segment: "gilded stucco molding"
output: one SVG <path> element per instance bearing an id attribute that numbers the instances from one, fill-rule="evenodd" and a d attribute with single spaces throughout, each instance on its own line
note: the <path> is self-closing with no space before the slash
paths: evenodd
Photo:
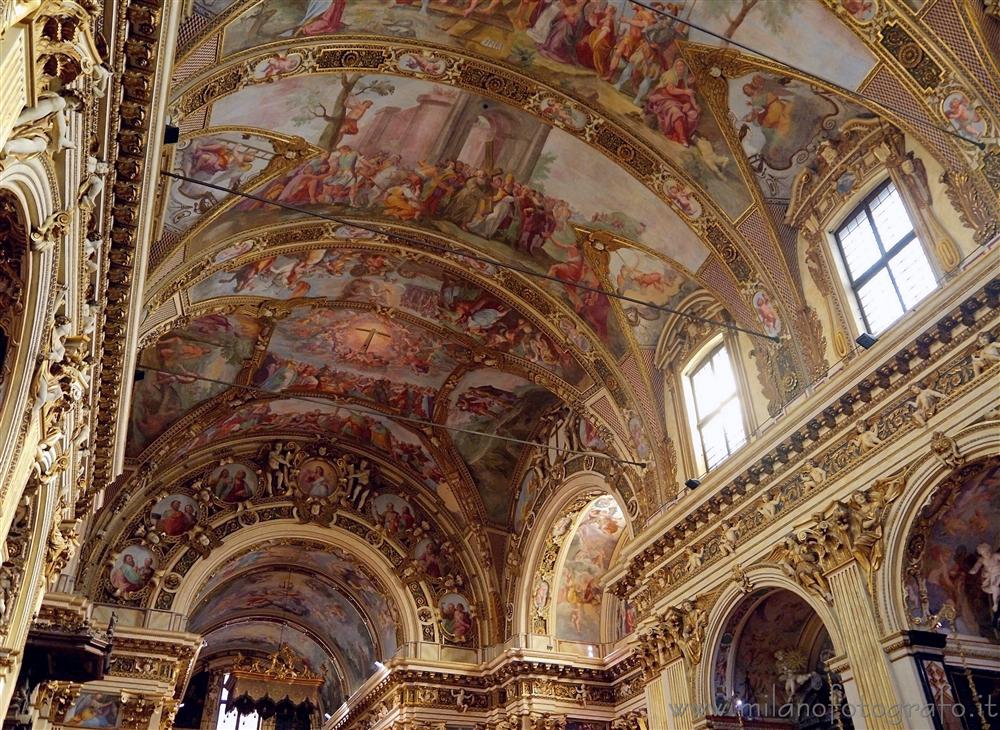
<path id="1" fill-rule="evenodd" d="M 132 308 L 133 275 L 137 264 L 139 227 L 138 210 L 141 199 L 152 115 L 154 81 L 158 62 L 160 42 L 164 27 L 163 3 L 158 0 L 132 0 L 120 3 L 119 25 L 115 34 L 116 47 L 113 55 L 117 62 L 112 88 L 112 98 L 121 93 L 118 115 L 112 115 L 113 141 L 108 151 L 108 160 L 111 170 L 106 185 L 114 225 L 110 233 L 106 268 L 101 286 L 106 303 L 104 323 L 97 337 L 102 356 L 95 371 L 96 389 L 92 418 L 95 425 L 92 478 L 88 494 L 94 495 L 111 481 L 116 440 L 117 409 L 123 398 L 127 375 L 124 371 L 128 346 L 125 328 Z"/>
<path id="2" fill-rule="evenodd" d="M 393 566 L 415 602 L 412 609 L 420 616 L 425 630 L 424 640 L 438 640 L 434 610 L 440 598 L 452 591 L 473 591 L 480 603 L 488 591 L 465 566 L 477 563 L 463 552 L 461 539 L 455 531 L 440 526 L 436 508 L 422 503 L 410 487 L 386 479 L 383 471 L 374 472 L 361 481 L 359 467 L 374 470 L 350 454 L 342 456 L 343 484 L 339 490 L 325 499 L 306 498 L 293 488 L 297 466 L 313 458 L 335 458 L 337 453 L 314 441 L 305 443 L 283 442 L 293 459 L 271 459 L 269 446 L 260 446 L 258 454 L 222 456 L 191 473 L 171 478 L 172 486 L 158 486 L 151 472 L 143 474 L 110 505 L 116 514 L 128 504 L 131 515 L 104 544 L 90 543 L 85 551 L 87 562 L 98 567 L 84 576 L 90 592 L 111 604 L 151 606 L 161 610 L 172 610 L 176 593 L 190 568 L 241 528 L 275 520 L 333 526 L 356 535 L 379 552 Z M 271 484 L 272 492 L 238 505 L 226 504 L 202 486 L 207 475 L 221 464 L 257 464 L 259 485 Z M 128 545 L 140 545 L 155 555 L 156 571 L 152 579 L 137 591 L 123 593 L 108 581 L 108 564 Z M 159 532 L 148 516 L 148 509 L 167 493 L 187 495 L 199 504 L 197 528 L 177 537 Z M 386 490 L 402 494 L 421 506 L 422 519 L 408 533 L 389 535 L 371 514 L 371 499 Z M 416 543 L 428 537 L 443 547 L 448 569 L 431 576 L 412 555 Z M 475 645 L 474 637 L 443 638 L 459 646 Z M 135 494 L 148 492 L 151 487 L 156 490 L 145 500 L 136 501 Z M 491 612 L 479 617 L 480 622 L 492 622 Z M 198 535 L 206 536 L 208 544 L 199 545 Z"/>
<path id="3" fill-rule="evenodd" d="M 629 567 L 612 588 L 620 597 L 633 594 L 639 605 L 648 607 L 698 569 L 728 554 L 721 547 L 727 531 L 734 530 L 736 545 L 744 543 L 795 506 L 825 488 L 831 481 L 875 457 L 890 442 L 923 427 L 913 415 L 921 408 L 908 384 L 921 383 L 945 395 L 945 399 L 934 398 L 934 408 L 942 408 L 992 374 L 992 369 L 975 372 L 971 358 L 984 348 L 978 334 L 996 329 L 994 310 L 1000 306 L 1000 282 L 992 281 L 940 320 L 938 324 L 875 370 L 875 377 L 861 381 L 740 475 L 714 497 L 629 560 Z M 700 557 L 695 568 L 690 554 L 679 554 L 683 545 Z M 804 466 L 793 468 L 786 466 L 801 459 Z M 726 530 L 718 519 L 725 515 Z"/>
<path id="4" fill-rule="evenodd" d="M 616 124 L 565 93 L 500 65 L 494 60 L 478 59 L 434 45 L 401 40 L 341 35 L 336 40 L 296 46 L 296 52 L 309 53 L 313 59 L 287 75 L 357 71 L 425 79 L 464 88 L 522 109 L 584 141 L 623 167 L 669 206 L 722 258 L 737 280 L 747 279 L 752 271 L 747 262 L 749 254 L 728 218 L 703 192 L 696 197 L 704 212 L 694 220 L 671 198 L 667 189 L 673 181 L 681 180 L 690 189 L 701 190 L 687 175 Z M 242 54 L 189 84 L 191 89 L 173 102 L 180 118 L 244 86 L 264 81 L 253 77 L 255 67 L 286 44 L 277 42 L 255 49 L 252 55 Z M 413 71 L 399 63 L 399 56 L 409 52 L 429 52 L 446 61 L 447 71 L 438 76 Z M 566 124 L 543 111 L 544 100 L 555 100 L 562 108 L 578 110 L 590 120 L 580 127 Z"/>

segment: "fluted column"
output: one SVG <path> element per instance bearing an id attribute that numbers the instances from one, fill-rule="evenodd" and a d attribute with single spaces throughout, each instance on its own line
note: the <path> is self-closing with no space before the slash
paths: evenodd
<path id="1" fill-rule="evenodd" d="M 649 681 L 644 688 L 649 725 L 650 728 L 663 727 L 668 727 L 667 718 L 667 712 L 664 689 L 664 679 L 662 675 Z"/>
<path id="2" fill-rule="evenodd" d="M 651 723 L 651 727 L 663 727 L 672 730 L 694 730 L 695 716 L 686 664 L 685 660 L 679 659 L 666 667 L 663 671 L 661 678 L 666 709 L 665 723 L 659 726 Z"/>
<path id="3" fill-rule="evenodd" d="M 841 628 L 845 652 L 853 672 L 863 707 L 854 710 L 855 727 L 876 730 L 917 727 L 900 716 L 902 701 L 895 688 L 886 654 L 877 631 L 878 624 L 861 570 L 854 560 L 829 573 L 828 578 L 833 601 L 833 608 Z"/>

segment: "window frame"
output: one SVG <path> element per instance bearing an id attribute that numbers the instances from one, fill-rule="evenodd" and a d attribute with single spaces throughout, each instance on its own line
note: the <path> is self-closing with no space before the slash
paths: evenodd
<path id="1" fill-rule="evenodd" d="M 935 279 L 935 286 L 939 283 L 935 262 L 928 252 L 918 233 L 917 224 L 909 208 L 905 197 L 892 177 L 888 177 L 863 196 L 840 221 L 831 233 L 839 259 L 839 266 L 847 288 L 851 293 L 860 322 L 868 333 L 874 333 L 860 296 L 860 289 L 883 270 L 887 273 L 900 306 L 902 313 L 893 323 L 899 321 L 912 307 L 908 308 L 889 263 L 896 256 L 912 242 L 916 240 Z M 880 257 L 856 278 L 851 272 L 841 238 L 843 229 L 863 211 L 876 243 Z M 894 187 L 906 214 L 910 230 L 887 250 L 877 226 L 871 208 L 871 203 L 889 186 Z"/>
<path id="2" fill-rule="evenodd" d="M 734 360 L 734 350 L 727 338 L 720 336 L 705 344 L 689 362 L 681 373 L 681 377 L 686 404 L 692 448 L 700 473 L 706 473 L 720 466 L 741 448 L 749 443 L 750 437 L 741 383 L 741 376 Z M 708 414 L 701 414 L 694 384 L 694 376 L 705 367 L 711 367 L 712 361 L 720 352 L 724 352 L 733 375 L 734 385 L 733 393 Z M 723 429 L 726 451 L 725 456 L 710 466 L 702 428 L 735 400 L 738 407 L 743 438 L 739 444 L 730 443 L 729 434 Z"/>

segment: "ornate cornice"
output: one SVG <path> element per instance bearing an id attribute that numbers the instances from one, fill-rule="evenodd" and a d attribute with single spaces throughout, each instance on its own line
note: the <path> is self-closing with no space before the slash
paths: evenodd
<path id="1" fill-rule="evenodd" d="M 641 692 L 642 683 L 638 681 L 638 663 L 633 655 L 607 669 L 516 658 L 509 658 L 496 667 L 467 674 L 391 666 L 387 676 L 351 705 L 349 712 L 340 718 L 332 728 L 339 730 L 350 726 L 367 716 L 384 712 L 379 708 L 446 709 L 460 712 L 480 713 L 502 709 L 533 698 L 544 699 L 563 704 L 609 708 Z"/>
<path id="2" fill-rule="evenodd" d="M 108 185 L 112 223 L 105 278 L 98 289 L 103 288 L 106 303 L 104 325 L 100 332 L 98 350 L 101 354 L 95 373 L 97 385 L 92 416 L 95 427 L 91 496 L 105 486 L 112 479 L 116 439 L 117 409 L 123 398 L 125 385 L 130 379 L 130 374 L 124 372 L 128 353 L 127 325 L 133 305 L 134 273 L 139 253 L 139 214 L 151 132 L 153 95 L 164 17 L 162 0 L 130 0 L 122 3 L 121 25 L 114 57 L 119 60 L 113 84 L 121 88 L 121 100 L 117 115 L 112 114 L 113 140 L 108 155 L 111 166 Z"/>
<path id="3" fill-rule="evenodd" d="M 692 573 L 691 561 L 680 550 L 687 545 L 701 554 L 698 568 L 727 554 L 720 546 L 724 538 L 719 519 L 727 513 L 727 527 L 738 544 L 748 540 L 789 509 L 822 488 L 827 482 L 876 456 L 890 436 L 893 441 L 919 426 L 913 394 L 903 387 L 932 368 L 938 368 L 933 388 L 946 397 L 935 402 L 940 406 L 967 390 L 976 378 L 970 346 L 978 332 L 989 328 L 1000 305 L 1000 280 L 994 279 L 939 319 L 936 323 L 873 370 L 873 375 L 859 381 L 735 477 L 716 494 L 630 558 L 624 575 L 613 584 L 612 591 L 624 598 L 645 582 L 641 603 L 646 607 Z M 790 471 L 787 465 L 802 460 L 805 466 Z"/>

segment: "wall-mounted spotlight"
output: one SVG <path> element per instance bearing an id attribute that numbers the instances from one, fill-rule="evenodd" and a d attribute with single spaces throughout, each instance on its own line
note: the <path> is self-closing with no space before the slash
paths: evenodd
<path id="1" fill-rule="evenodd" d="M 695 489 L 700 486 L 701 483 L 699 479 L 691 478 L 685 481 L 685 486 L 690 489 Z"/>
<path id="2" fill-rule="evenodd" d="M 144 380 L 145 376 L 145 370 L 137 368 L 134 373 L 134 377 L 133 378 L 134 382 L 138 382 Z"/>
<path id="3" fill-rule="evenodd" d="M 856 343 L 866 350 L 874 346 L 878 340 L 874 336 L 866 332 L 862 332 L 856 339 Z"/>
<path id="4" fill-rule="evenodd" d="M 167 124 L 164 129 L 164 135 L 163 140 L 165 145 L 171 145 L 176 144 L 179 140 L 180 131 L 178 126 Z"/>

